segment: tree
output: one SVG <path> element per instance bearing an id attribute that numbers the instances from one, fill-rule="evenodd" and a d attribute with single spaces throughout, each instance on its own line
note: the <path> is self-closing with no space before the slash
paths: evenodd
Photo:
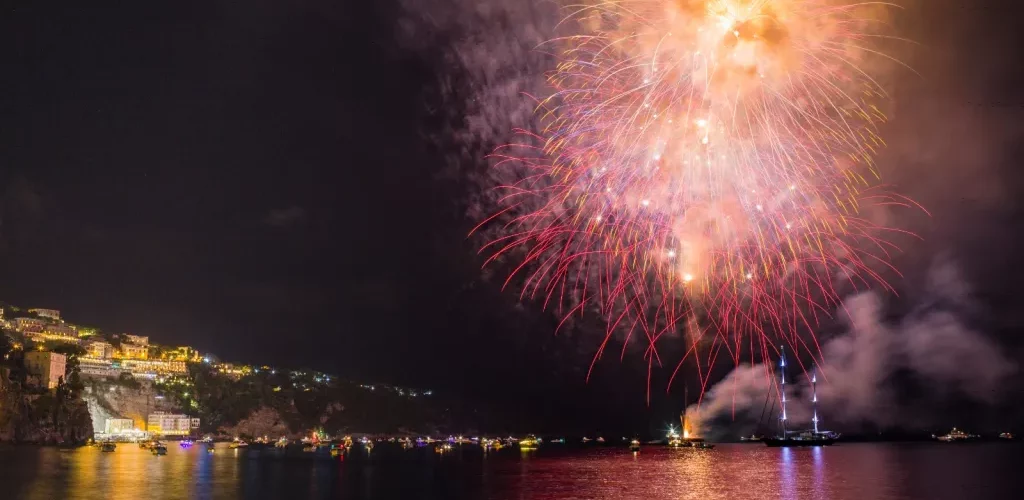
<path id="1" fill-rule="evenodd" d="M 85 349 L 75 344 L 65 343 L 61 343 L 52 347 L 51 352 L 66 355 L 66 362 L 65 377 L 69 392 L 76 397 L 84 388 L 80 375 L 80 363 L 79 358 L 86 353 Z"/>
<path id="2" fill-rule="evenodd" d="M 13 346 L 11 340 L 7 335 L 6 331 L 0 330 L 0 365 L 5 365 L 9 363 L 10 359 L 10 355 L 13 351 Z"/>

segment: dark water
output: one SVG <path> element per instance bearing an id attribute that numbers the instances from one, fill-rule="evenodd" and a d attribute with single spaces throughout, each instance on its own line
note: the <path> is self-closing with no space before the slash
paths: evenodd
<path id="1" fill-rule="evenodd" d="M 747 498 L 868 499 L 1024 499 L 1024 443 L 923 444 L 853 444 L 817 449 L 772 449 L 759 445 L 722 445 L 711 451 L 645 447 L 637 456 L 624 449 L 541 450 L 527 453 L 512 449 L 485 455 L 471 448 L 441 456 L 424 451 L 375 451 L 370 460 L 346 462 L 256 459 L 220 446 L 212 456 L 199 447 L 183 450 L 171 445 L 167 456 L 155 457 L 133 445 L 120 445 L 115 453 L 103 453 L 94 447 L 68 451 L 51 448 L 0 448 L 0 499 L 275 499 L 330 498 L 353 499 L 618 499 Z"/>

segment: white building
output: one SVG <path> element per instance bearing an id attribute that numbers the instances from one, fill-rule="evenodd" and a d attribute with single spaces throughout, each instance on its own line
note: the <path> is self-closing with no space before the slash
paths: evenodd
<path id="1" fill-rule="evenodd" d="M 15 330 L 23 333 L 34 332 L 42 332 L 43 328 L 46 324 L 44 320 L 26 317 L 20 317 L 14 319 Z"/>
<path id="2" fill-rule="evenodd" d="M 61 321 L 60 310 L 36 308 L 34 309 L 29 309 L 28 312 L 33 313 L 41 317 L 48 318 L 52 320 L 57 322 Z"/>
<path id="3" fill-rule="evenodd" d="M 123 371 L 119 366 L 115 367 L 110 359 L 100 359 L 87 356 L 79 358 L 80 364 L 80 373 L 84 376 L 107 377 L 118 377 Z"/>
<path id="4" fill-rule="evenodd" d="M 65 375 L 66 365 L 66 355 L 45 351 L 30 351 L 25 354 L 24 361 L 27 372 L 40 386 L 44 386 L 50 389 L 56 388 L 59 382 L 59 379 Z"/>
<path id="5" fill-rule="evenodd" d="M 191 418 L 187 415 L 181 414 L 170 414 L 162 412 L 156 412 L 149 415 L 147 423 L 147 431 L 157 435 L 172 436 L 186 436 L 190 434 L 193 429 L 198 429 L 200 421 L 198 418 Z"/>
<path id="6" fill-rule="evenodd" d="M 110 359 L 113 355 L 114 350 L 112 345 L 110 343 L 101 341 L 92 341 L 87 343 L 85 347 L 87 352 L 87 356 L 97 359 Z"/>
<path id="7" fill-rule="evenodd" d="M 135 427 L 133 419 L 109 418 L 106 421 L 104 431 L 107 434 L 122 434 L 128 431 L 133 431 Z"/>
<path id="8" fill-rule="evenodd" d="M 148 346 L 149 342 L 148 340 L 148 336 L 141 336 L 129 334 L 123 334 L 127 342 L 139 346 Z"/>

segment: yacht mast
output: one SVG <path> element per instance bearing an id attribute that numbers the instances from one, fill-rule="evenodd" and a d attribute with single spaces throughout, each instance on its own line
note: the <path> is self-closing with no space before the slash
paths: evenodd
<path id="1" fill-rule="evenodd" d="M 781 437 L 785 439 L 787 436 L 787 429 L 786 422 L 787 418 L 786 403 L 786 393 L 785 389 L 786 385 L 785 369 L 786 365 L 784 346 L 780 346 L 781 357 L 780 366 L 780 374 L 781 378 L 780 391 L 781 411 L 780 418 L 780 424 L 782 431 L 782 435 Z"/>
<path id="2" fill-rule="evenodd" d="M 816 367 L 812 372 L 812 392 L 813 414 L 814 433 L 818 434 L 819 431 L 818 424 L 819 421 L 817 413 L 817 407 L 816 384 Z"/>

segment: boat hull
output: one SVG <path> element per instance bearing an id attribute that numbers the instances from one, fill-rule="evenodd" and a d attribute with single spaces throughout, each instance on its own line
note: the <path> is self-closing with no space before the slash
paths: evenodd
<path id="1" fill-rule="evenodd" d="M 831 438 L 813 439 L 792 439 L 766 438 L 762 440 L 767 447 L 810 447 L 831 446 L 837 441 Z"/>

